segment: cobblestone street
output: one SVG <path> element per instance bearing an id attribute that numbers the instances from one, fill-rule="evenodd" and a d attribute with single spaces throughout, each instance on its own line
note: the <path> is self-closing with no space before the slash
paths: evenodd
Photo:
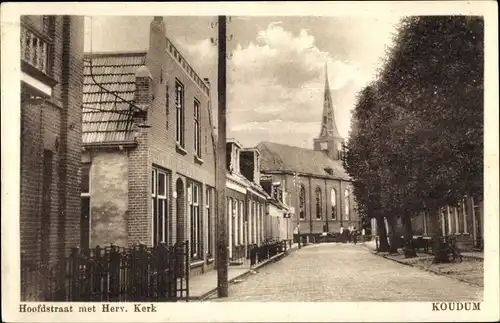
<path id="1" fill-rule="evenodd" d="M 343 244 L 325 244 L 311 245 L 295 252 L 280 261 L 261 268 L 258 273 L 247 277 L 244 281 L 229 286 L 229 297 L 224 299 L 212 298 L 208 301 L 287 301 L 291 302 L 304 301 L 450 301 L 482 300 L 482 288 L 473 286 L 450 278 L 427 272 L 392 261 L 372 254 L 361 245 Z"/>

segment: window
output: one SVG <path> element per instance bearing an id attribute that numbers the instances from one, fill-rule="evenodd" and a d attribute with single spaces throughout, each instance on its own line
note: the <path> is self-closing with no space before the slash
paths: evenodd
<path id="1" fill-rule="evenodd" d="M 239 212 L 238 217 L 239 221 L 238 226 L 238 244 L 240 245 L 244 244 L 243 229 L 243 217 L 244 209 L 243 202 L 241 201 L 239 201 L 239 206 L 238 210 Z"/>
<path id="2" fill-rule="evenodd" d="M 240 201 L 240 209 L 242 213 L 242 222 L 241 226 L 242 234 L 242 243 L 245 244 L 247 243 L 247 223 L 248 219 L 246 210 L 244 209 L 244 205 L 242 201 Z"/>
<path id="3" fill-rule="evenodd" d="M 196 155 L 196 156 L 201 157 L 201 139 L 200 118 L 200 105 L 199 103 L 196 99 L 194 102 L 194 148 Z"/>
<path id="4" fill-rule="evenodd" d="M 348 188 L 346 188 L 345 191 L 345 206 L 344 204 L 345 212 L 345 220 L 349 220 L 350 206 L 350 193 Z"/>
<path id="5" fill-rule="evenodd" d="M 83 164 L 81 168 L 81 207 L 80 240 L 81 248 L 85 249 L 90 247 L 90 205 L 91 187 L 90 164 Z"/>
<path id="6" fill-rule="evenodd" d="M 463 233 L 467 234 L 468 232 L 467 214 L 466 203 L 466 199 L 463 199 L 461 202 L 461 209 L 463 213 L 463 221 L 462 219 L 463 227 Z"/>
<path id="7" fill-rule="evenodd" d="M 327 142 L 321 142 L 320 145 L 320 149 L 323 150 L 327 150 Z"/>
<path id="8" fill-rule="evenodd" d="M 211 203 L 212 193 L 211 188 L 207 187 L 206 190 L 206 200 L 207 218 L 207 222 L 208 238 L 207 236 L 208 244 L 208 252 L 209 256 L 212 256 L 213 244 L 212 222 L 212 207 Z"/>
<path id="9" fill-rule="evenodd" d="M 176 81 L 176 102 L 175 100 L 176 107 L 176 140 L 177 144 L 184 148 L 184 87 L 180 82 Z"/>
<path id="10" fill-rule="evenodd" d="M 153 229 L 153 245 L 155 246 L 162 242 L 168 243 L 168 202 L 167 198 L 168 194 L 168 174 L 164 171 L 153 168 L 152 173 L 151 186 Z"/>
<path id="11" fill-rule="evenodd" d="M 229 217 L 230 223 L 230 247 L 234 246 L 235 244 L 235 202 L 233 198 L 229 198 L 230 214 L 229 213 L 230 219 Z"/>
<path id="12" fill-rule="evenodd" d="M 237 245 L 239 245 L 239 202 L 238 200 L 234 200 L 234 218 L 233 229 L 235 233 L 234 236 L 233 244 L 236 246 Z"/>
<path id="13" fill-rule="evenodd" d="M 169 106 L 170 98 L 169 87 L 167 84 L 165 88 L 166 93 L 165 106 L 165 113 L 166 117 L 165 122 L 166 128 L 168 131 L 169 127 L 169 113 L 170 115 Z"/>
<path id="14" fill-rule="evenodd" d="M 332 188 L 331 191 L 331 216 L 332 220 L 336 220 L 337 218 L 337 214 L 336 193 L 335 189 Z"/>
<path id="15" fill-rule="evenodd" d="M 200 214 L 200 206 L 199 208 L 200 200 L 200 185 L 196 183 L 190 183 L 188 190 L 190 191 L 189 206 L 191 225 L 191 254 L 192 258 L 201 258 L 202 241 L 201 236 L 202 238 L 201 230 L 202 226 Z"/>
<path id="16" fill-rule="evenodd" d="M 318 187 L 317 187 L 315 192 L 316 196 L 316 219 L 321 219 L 322 215 L 322 202 L 321 189 Z"/>
<path id="17" fill-rule="evenodd" d="M 306 198 L 305 189 L 304 185 L 300 185 L 299 194 L 299 211 L 300 219 L 305 219 L 306 217 Z"/>

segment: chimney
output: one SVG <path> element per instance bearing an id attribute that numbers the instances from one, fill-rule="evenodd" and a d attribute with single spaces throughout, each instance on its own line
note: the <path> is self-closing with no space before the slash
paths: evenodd
<path id="1" fill-rule="evenodd" d="M 161 74 L 163 71 L 163 61 L 165 58 L 165 52 L 167 44 L 166 35 L 166 29 L 165 25 L 163 21 L 163 17 L 159 16 L 155 16 L 151 22 L 150 27 L 150 31 L 149 46 L 146 60 L 146 64 L 151 72 L 153 81 L 155 85 L 160 83 L 161 78 Z"/>
<path id="2" fill-rule="evenodd" d="M 135 104 L 144 111 L 147 111 L 148 107 L 151 105 L 153 97 L 153 83 L 151 74 L 148 68 L 145 65 L 138 67 L 135 73 Z"/>

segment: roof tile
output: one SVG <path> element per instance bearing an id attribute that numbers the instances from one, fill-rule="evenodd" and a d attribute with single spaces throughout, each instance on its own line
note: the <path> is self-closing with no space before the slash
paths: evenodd
<path id="1" fill-rule="evenodd" d="M 102 89 L 101 86 L 128 101 L 134 101 L 135 83 L 135 70 L 140 66 L 144 65 L 146 55 L 145 51 L 135 53 L 115 53 L 87 55 L 87 59 L 92 59 L 92 70 L 89 61 L 85 61 L 84 68 L 83 104 L 82 111 L 83 115 L 82 138 L 84 144 L 93 143 L 120 142 L 133 140 L 130 121 L 131 111 L 127 103 L 123 102 L 114 95 Z"/>

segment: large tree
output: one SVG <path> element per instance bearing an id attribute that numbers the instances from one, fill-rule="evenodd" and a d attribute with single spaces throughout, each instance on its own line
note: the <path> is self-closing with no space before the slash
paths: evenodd
<path id="1" fill-rule="evenodd" d="M 368 86 L 359 94 L 357 103 L 355 107 L 351 121 L 351 130 L 349 138 L 344 148 L 343 163 L 346 170 L 353 180 L 352 184 L 361 216 L 369 218 L 375 218 L 377 222 L 378 233 L 380 240 L 379 251 L 389 251 L 389 245 L 387 239 L 387 235 L 384 218 L 384 214 L 381 203 L 382 175 L 382 169 L 379 160 L 382 154 L 380 139 L 377 135 L 377 131 L 382 125 L 383 121 L 378 111 L 375 97 L 376 93 L 373 86 Z"/>
<path id="2" fill-rule="evenodd" d="M 484 27 L 482 18 L 462 16 L 418 16 L 403 19 L 378 81 L 379 104 L 389 113 L 388 122 L 395 131 L 383 142 L 397 151 L 385 151 L 385 157 L 391 167 L 392 178 L 386 178 L 392 189 L 384 193 L 395 202 L 394 207 L 402 212 L 403 222 L 409 225 L 406 231 L 411 230 L 411 216 L 422 211 L 429 212 L 437 224 L 438 210 L 442 207 L 455 204 L 466 195 L 482 198 L 483 172 L 483 91 Z M 439 226 L 435 224 L 436 235 L 440 234 Z M 411 232 L 407 232 L 407 236 L 411 238 Z"/>

